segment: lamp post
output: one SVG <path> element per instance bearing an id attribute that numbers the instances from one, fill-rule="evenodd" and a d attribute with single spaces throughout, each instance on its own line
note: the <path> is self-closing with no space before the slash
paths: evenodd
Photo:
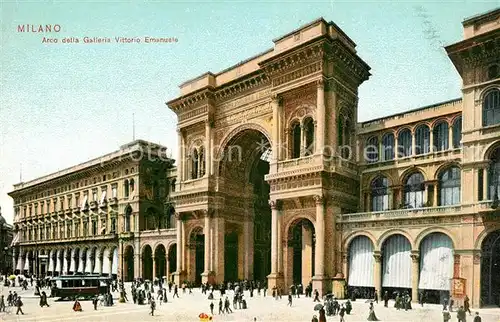
<path id="1" fill-rule="evenodd" d="M 125 303 L 125 298 L 124 293 L 125 293 L 123 280 L 124 270 L 124 261 L 123 256 L 124 258 L 123 247 L 123 240 L 120 240 L 119 245 L 119 246 L 121 249 L 121 272 L 120 293 L 119 303 Z"/>

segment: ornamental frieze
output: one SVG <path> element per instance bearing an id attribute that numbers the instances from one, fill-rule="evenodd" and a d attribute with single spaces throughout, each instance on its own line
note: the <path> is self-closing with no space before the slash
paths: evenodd
<path id="1" fill-rule="evenodd" d="M 432 224 L 435 225 L 452 224 L 461 223 L 461 216 L 447 216 L 445 217 L 428 217 L 421 221 L 417 219 L 399 219 L 378 221 L 374 220 L 373 221 L 357 222 L 339 222 L 338 225 L 341 225 L 341 229 L 345 232 L 346 230 L 353 229 L 367 228 L 382 229 L 393 227 L 398 227 L 403 226 L 407 227 L 412 226 L 424 226 Z"/>
<path id="2" fill-rule="evenodd" d="M 338 97 L 344 101 L 349 105 L 354 106 L 356 106 L 358 99 L 356 95 L 349 90 L 347 89 L 340 83 L 335 79 L 332 78 L 327 81 L 328 83 L 328 87 L 338 95 Z"/>
<path id="3" fill-rule="evenodd" d="M 204 105 L 200 107 L 188 110 L 179 114 L 178 119 L 179 122 L 181 122 L 195 117 L 202 114 L 207 113 L 208 109 L 208 105 Z"/>
<path id="4" fill-rule="evenodd" d="M 217 105 L 216 110 L 216 119 L 227 114 L 232 110 L 238 107 L 269 97 L 271 93 L 271 88 L 266 88 L 262 90 L 245 96 L 237 99 L 232 100 L 223 104 Z"/>
<path id="5" fill-rule="evenodd" d="M 263 104 L 250 108 L 246 108 L 236 113 L 231 114 L 226 117 L 215 121 L 215 127 L 221 127 L 228 126 L 240 123 L 246 123 L 250 120 L 257 118 L 263 115 L 272 113 L 272 108 L 270 102 Z"/>
<path id="6" fill-rule="evenodd" d="M 275 87 L 279 86 L 297 79 L 310 75 L 319 71 L 321 71 L 322 63 L 322 61 L 318 61 L 301 68 L 273 79 L 272 84 Z"/>

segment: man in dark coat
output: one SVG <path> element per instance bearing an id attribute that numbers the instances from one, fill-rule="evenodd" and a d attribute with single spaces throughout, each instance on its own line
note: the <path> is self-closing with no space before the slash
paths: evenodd
<path id="1" fill-rule="evenodd" d="M 466 314 L 464 309 L 463 306 L 460 306 L 457 312 L 457 316 L 458 322 L 465 322 L 466 320 Z"/>
<path id="2" fill-rule="evenodd" d="M 388 307 L 389 296 L 388 291 L 385 291 L 384 294 L 383 298 L 384 302 L 384 307 Z"/>

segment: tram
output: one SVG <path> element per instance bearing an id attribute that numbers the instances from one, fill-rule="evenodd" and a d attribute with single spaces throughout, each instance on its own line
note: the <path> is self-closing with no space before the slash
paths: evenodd
<path id="1" fill-rule="evenodd" d="M 52 296 L 61 299 L 72 299 L 76 298 L 83 299 L 89 299 L 101 294 L 107 293 L 113 278 L 99 275 L 64 275 L 62 276 L 55 277 L 51 279 L 53 287 L 52 290 Z"/>

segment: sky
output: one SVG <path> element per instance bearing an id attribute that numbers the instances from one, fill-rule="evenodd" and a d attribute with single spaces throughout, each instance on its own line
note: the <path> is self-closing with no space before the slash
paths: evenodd
<path id="1" fill-rule="evenodd" d="M 359 122 L 460 97 L 461 79 L 444 51 L 443 46 L 462 40 L 462 19 L 499 7 L 497 1 L 449 1 L 445 2 L 363 1 L 186 1 L 0 1 L 0 205 L 7 222 L 13 223 L 13 203 L 7 193 L 13 190 L 13 184 L 33 179 L 83 162 L 118 149 L 122 145 L 133 140 L 133 115 L 135 115 L 135 138 L 147 140 L 170 147 L 174 158 L 177 150 L 176 117 L 164 103 L 180 95 L 178 85 L 208 71 L 215 73 L 273 47 L 272 40 L 320 17 L 336 23 L 356 42 L 358 55 L 371 66 L 372 76 L 359 89 Z M 18 33 L 18 24 L 59 24 L 61 32 L 45 34 L 49 38 L 59 38 L 58 44 L 42 43 L 43 33 Z M 146 37 L 176 37 L 179 42 L 164 44 L 122 44 L 114 42 L 114 37 Z M 111 38 L 112 43 L 82 44 L 84 36 Z M 80 44 L 62 43 L 64 37 L 78 37 Z"/>

